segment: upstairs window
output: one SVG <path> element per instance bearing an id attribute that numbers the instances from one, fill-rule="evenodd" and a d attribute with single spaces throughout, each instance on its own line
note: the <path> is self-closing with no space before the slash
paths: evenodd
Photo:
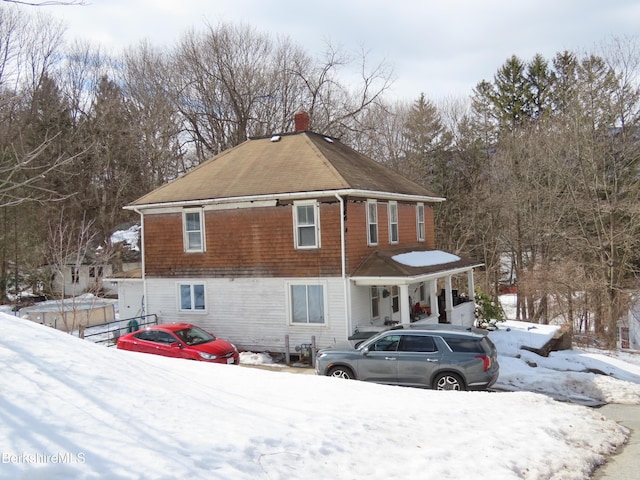
<path id="1" fill-rule="evenodd" d="M 392 244 L 398 243 L 399 239 L 398 226 L 398 209 L 397 202 L 393 201 L 388 204 L 389 230 L 389 242 Z"/>
<path id="2" fill-rule="evenodd" d="M 425 213 L 423 204 L 417 204 L 416 208 L 417 226 L 417 241 L 425 241 Z"/>
<path id="3" fill-rule="evenodd" d="M 378 244 L 378 225 L 377 204 L 375 200 L 369 200 L 367 203 L 367 213 L 368 235 L 368 245 L 373 246 Z"/>
<path id="4" fill-rule="evenodd" d="M 204 225 L 202 211 L 201 209 L 191 209 L 183 211 L 183 226 L 184 246 L 185 252 L 204 252 Z"/>
<path id="5" fill-rule="evenodd" d="M 319 221 L 319 211 L 317 202 L 311 203 L 294 203 L 294 210 L 295 242 L 295 247 L 299 249 L 305 249 L 320 248 Z"/>

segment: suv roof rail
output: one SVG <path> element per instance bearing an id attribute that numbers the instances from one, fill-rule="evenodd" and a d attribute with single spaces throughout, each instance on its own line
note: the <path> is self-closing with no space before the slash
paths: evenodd
<path id="1" fill-rule="evenodd" d="M 390 327 L 389 330 L 405 330 L 414 329 L 434 331 L 444 331 L 462 333 L 466 332 L 487 335 L 488 331 L 484 329 L 473 326 L 446 324 L 428 324 L 413 323 L 409 324 L 400 324 Z"/>

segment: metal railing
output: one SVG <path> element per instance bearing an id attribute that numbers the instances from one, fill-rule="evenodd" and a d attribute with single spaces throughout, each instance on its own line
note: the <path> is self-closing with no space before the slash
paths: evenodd
<path id="1" fill-rule="evenodd" d="M 109 346 L 114 346 L 121 335 L 135 331 L 149 325 L 158 325 L 157 314 L 149 314 L 105 323 L 88 327 L 84 331 L 82 338 L 97 343 L 105 343 Z"/>

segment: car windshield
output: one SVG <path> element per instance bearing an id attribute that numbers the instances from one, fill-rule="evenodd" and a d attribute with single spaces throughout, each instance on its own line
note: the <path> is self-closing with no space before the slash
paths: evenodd
<path id="1" fill-rule="evenodd" d="M 189 346 L 197 345 L 213 341 L 217 338 L 202 329 L 197 327 L 191 327 L 176 331 L 175 334 Z"/>

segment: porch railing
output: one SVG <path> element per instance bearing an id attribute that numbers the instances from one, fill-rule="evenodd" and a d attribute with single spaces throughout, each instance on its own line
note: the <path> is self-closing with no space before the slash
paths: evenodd
<path id="1" fill-rule="evenodd" d="M 114 346 L 121 335 L 132 332 L 149 325 L 157 325 L 158 321 L 156 314 L 149 314 L 105 323 L 88 327 L 84 331 L 82 338 L 86 339 L 95 343 L 103 343 L 109 346 Z"/>

